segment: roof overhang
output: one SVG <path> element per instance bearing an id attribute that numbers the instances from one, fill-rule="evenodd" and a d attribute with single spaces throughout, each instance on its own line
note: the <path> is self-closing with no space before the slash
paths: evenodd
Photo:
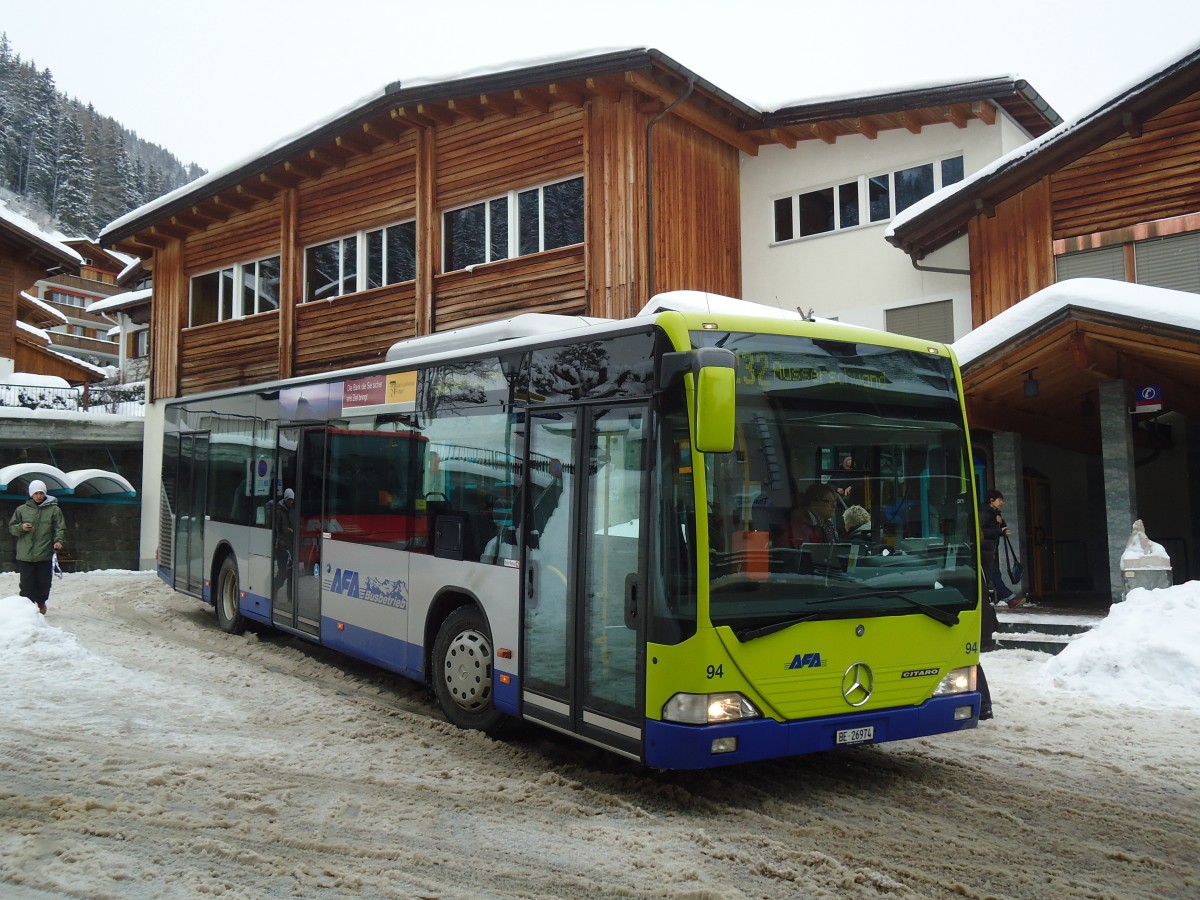
<path id="1" fill-rule="evenodd" d="M 1036 441 L 1083 452 L 1093 452 L 1101 446 L 1097 388 L 1105 381 L 1124 380 L 1132 392 L 1140 386 L 1155 385 L 1163 389 L 1164 411 L 1190 416 L 1200 415 L 1200 355 L 1195 352 L 1200 326 L 1195 314 L 1181 311 L 1194 300 L 1193 295 L 1119 283 L 1080 279 L 1049 288 L 1013 307 L 953 345 L 964 353 L 961 365 L 971 427 L 979 430 L 1017 432 Z M 1181 305 L 1180 315 L 1161 314 L 1167 307 L 1153 304 L 1144 315 L 1133 308 L 1141 295 Z M 1027 395 L 1026 382 L 1037 380 L 1036 396 Z M 1096 304 L 1084 299 L 1090 286 L 1095 286 Z M 1104 298 L 1121 295 L 1119 302 L 1111 303 Z"/>
<path id="2" fill-rule="evenodd" d="M 898 218 L 886 236 L 888 241 L 918 261 L 966 233 L 969 219 L 980 214 L 990 215 L 998 204 L 1125 133 L 1138 138 L 1144 123 L 1174 104 L 1195 93 L 1200 73 L 1200 49 L 1136 84 L 1075 122 L 1066 122 L 958 184 L 944 190 L 913 208 L 909 215 Z"/>

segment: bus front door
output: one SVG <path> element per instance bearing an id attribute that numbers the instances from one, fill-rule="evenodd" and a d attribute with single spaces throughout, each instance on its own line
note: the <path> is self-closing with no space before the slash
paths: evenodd
<path id="1" fill-rule="evenodd" d="M 312 636 L 318 636 L 320 627 L 321 539 L 323 528 L 323 488 L 325 477 L 325 429 L 321 427 L 293 427 L 279 428 L 277 456 L 277 494 L 273 521 L 272 598 L 272 619 L 274 624 Z M 293 493 L 291 508 L 283 500 L 289 490 Z"/>
<path id="2" fill-rule="evenodd" d="M 204 537 L 205 508 L 207 492 L 209 433 L 181 434 L 179 445 L 176 510 L 175 509 L 174 580 L 173 587 L 177 590 L 198 597 L 202 596 L 205 572 Z"/>
<path id="3" fill-rule="evenodd" d="M 646 495 L 647 409 L 642 406 L 580 407 L 529 414 L 529 499 L 523 518 L 526 546 L 522 708 L 524 716 L 636 757 L 640 756 L 643 684 L 643 630 L 637 606 L 643 593 L 646 536 L 643 526 Z"/>

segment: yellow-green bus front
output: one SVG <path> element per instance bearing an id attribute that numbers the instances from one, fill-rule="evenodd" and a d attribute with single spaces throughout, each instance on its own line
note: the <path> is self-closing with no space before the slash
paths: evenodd
<path id="1" fill-rule="evenodd" d="M 946 346 L 841 325 L 669 313 L 658 320 L 677 348 L 732 350 L 737 362 L 734 443 L 731 451 L 702 453 L 695 444 L 693 374 L 679 378 L 678 395 L 662 404 L 655 479 L 660 527 L 652 541 L 645 660 L 646 720 L 643 757 L 648 765 L 670 768 L 706 767 L 942 733 L 976 726 L 979 710 L 976 676 L 980 638 L 980 601 L 974 491 L 960 377 Z M 797 529 L 797 502 L 805 492 L 835 494 L 834 512 L 821 539 Z M 700 415 L 719 416 L 721 410 L 701 409 Z"/>

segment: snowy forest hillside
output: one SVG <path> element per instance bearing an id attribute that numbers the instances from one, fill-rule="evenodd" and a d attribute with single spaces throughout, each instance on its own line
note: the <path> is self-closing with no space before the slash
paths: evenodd
<path id="1" fill-rule="evenodd" d="M 95 237 L 104 225 L 137 207 L 206 173 L 194 163 L 186 166 L 167 150 L 144 140 L 112 118 L 103 115 L 87 104 L 58 92 L 50 69 L 38 69 L 33 60 L 24 60 L 11 46 L 6 35 L 0 32 L 0 198 L 20 197 L 25 215 L 72 237 Z"/>

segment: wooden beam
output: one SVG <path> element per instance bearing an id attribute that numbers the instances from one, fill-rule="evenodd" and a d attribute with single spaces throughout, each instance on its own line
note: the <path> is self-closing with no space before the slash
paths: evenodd
<path id="1" fill-rule="evenodd" d="M 377 139 L 381 143 L 395 143 L 401 139 L 406 129 L 398 126 L 389 118 L 387 119 L 379 119 L 364 123 L 362 127 L 364 133 Z"/>
<path id="2" fill-rule="evenodd" d="M 441 104 L 417 104 L 417 113 L 441 125 L 453 125 L 455 121 L 455 113 L 448 106 Z"/>
<path id="3" fill-rule="evenodd" d="M 877 139 L 879 131 L 878 121 L 873 117 L 862 117 L 854 120 L 854 127 L 856 131 L 871 140 Z"/>
<path id="4" fill-rule="evenodd" d="M 259 201 L 268 201 L 273 199 L 277 189 L 271 187 L 261 182 L 248 181 L 238 185 L 236 189 L 237 193 Z"/>
<path id="5" fill-rule="evenodd" d="M 250 198 L 241 196 L 235 191 L 226 191 L 211 198 L 213 203 L 219 207 L 228 208 L 235 212 L 245 212 L 254 206 L 256 201 Z"/>
<path id="6" fill-rule="evenodd" d="M 302 177 L 295 173 L 289 172 L 281 166 L 272 171 L 269 171 L 260 175 L 261 182 L 266 185 L 278 190 L 283 190 L 294 187 L 302 181 Z"/>
<path id="7" fill-rule="evenodd" d="M 370 140 L 361 131 L 346 133 L 335 138 L 335 144 L 340 148 L 351 151 L 356 155 L 362 156 L 369 155 L 379 146 L 377 141 Z"/>
<path id="8" fill-rule="evenodd" d="M 147 243 L 140 239 L 140 236 L 135 236 L 130 238 L 123 240 L 114 245 L 114 249 L 140 258 L 144 260 L 153 256 L 155 245 Z"/>
<path id="9" fill-rule="evenodd" d="M 587 90 L 613 102 L 619 101 L 621 94 L 628 90 L 628 85 L 626 81 L 618 76 L 601 76 L 586 78 L 584 83 Z"/>
<path id="10" fill-rule="evenodd" d="M 837 139 L 837 135 L 829 125 L 825 123 L 818 123 L 813 126 L 813 133 L 822 141 L 830 145 L 834 145 Z"/>
<path id="11" fill-rule="evenodd" d="M 189 229 L 184 228 L 165 222 L 159 222 L 151 227 L 150 232 L 154 235 L 169 239 L 180 239 L 184 238 L 191 233 Z"/>
<path id="12" fill-rule="evenodd" d="M 354 155 L 351 151 L 341 148 L 335 144 L 309 149 L 308 154 L 310 159 L 322 165 L 326 170 L 343 167 L 348 160 Z"/>
<path id="13" fill-rule="evenodd" d="M 967 127 L 968 120 L 973 118 L 969 104 L 951 104 L 947 114 L 949 119 L 958 128 L 963 129 Z"/>
<path id="14" fill-rule="evenodd" d="M 738 131 L 696 107 L 688 100 L 674 107 L 673 113 L 691 124 L 752 156 L 758 156 L 759 144 L 747 135 Z M 633 71 L 626 73 L 626 81 L 642 93 L 655 98 L 668 105 L 679 98 L 672 91 L 642 72 Z"/>
<path id="15" fill-rule="evenodd" d="M 394 121 L 416 128 L 429 128 L 434 127 L 436 123 L 431 119 L 419 113 L 414 109 L 406 107 L 400 107 L 392 110 L 391 115 Z"/>
<path id="16" fill-rule="evenodd" d="M 498 113 L 507 117 L 512 117 L 516 115 L 517 111 L 517 107 L 515 102 L 509 94 L 494 93 L 480 95 L 480 104 L 485 109 L 493 110 Z"/>
<path id="17" fill-rule="evenodd" d="M 325 166 L 306 156 L 302 156 L 286 161 L 283 165 L 284 170 L 303 179 L 317 178 L 327 170 Z"/>
<path id="18" fill-rule="evenodd" d="M 188 212 L 181 211 L 171 217 L 171 223 L 184 228 L 193 233 L 204 230 L 211 222 L 211 221 L 195 216 Z"/>
<path id="19" fill-rule="evenodd" d="M 989 218 L 994 218 L 996 214 L 996 209 L 994 204 L 984 197 L 977 197 L 974 202 L 974 207 L 976 211 L 984 214 Z"/>
<path id="20" fill-rule="evenodd" d="M 907 111 L 900 114 L 900 118 L 902 123 L 905 128 L 915 135 L 919 135 L 922 130 L 922 124 L 913 112 Z"/>
<path id="21" fill-rule="evenodd" d="M 486 111 L 478 99 L 467 97 L 450 100 L 448 104 L 450 110 L 472 121 L 478 122 L 483 120 L 486 115 Z"/>
<path id="22" fill-rule="evenodd" d="M 559 83 L 552 83 L 549 87 L 549 93 L 553 97 L 567 103 L 580 108 L 585 104 L 588 98 L 584 93 L 575 86 L 569 84 Z"/>
<path id="23" fill-rule="evenodd" d="M 978 101 L 972 104 L 972 109 L 976 116 L 987 125 L 991 125 L 995 123 L 996 119 L 996 107 L 989 101 Z"/>
<path id="24" fill-rule="evenodd" d="M 1127 111 L 1122 114 L 1122 125 L 1124 129 L 1130 137 L 1136 139 L 1141 137 L 1143 133 L 1143 123 L 1134 113 Z"/>
<path id="25" fill-rule="evenodd" d="M 550 96 L 544 89 L 533 87 L 527 87 L 514 90 L 513 95 L 517 102 L 529 108 L 542 113 L 548 113 L 550 105 Z"/>
<path id="26" fill-rule="evenodd" d="M 195 205 L 190 208 L 189 214 L 195 219 L 203 222 L 205 226 L 226 221 L 228 217 L 227 213 L 224 215 L 214 211 L 206 203 L 202 205 Z"/>
<path id="27" fill-rule="evenodd" d="M 788 128 L 771 128 L 768 133 L 774 142 L 784 145 L 789 149 L 795 149 L 798 142 L 794 134 Z"/>

